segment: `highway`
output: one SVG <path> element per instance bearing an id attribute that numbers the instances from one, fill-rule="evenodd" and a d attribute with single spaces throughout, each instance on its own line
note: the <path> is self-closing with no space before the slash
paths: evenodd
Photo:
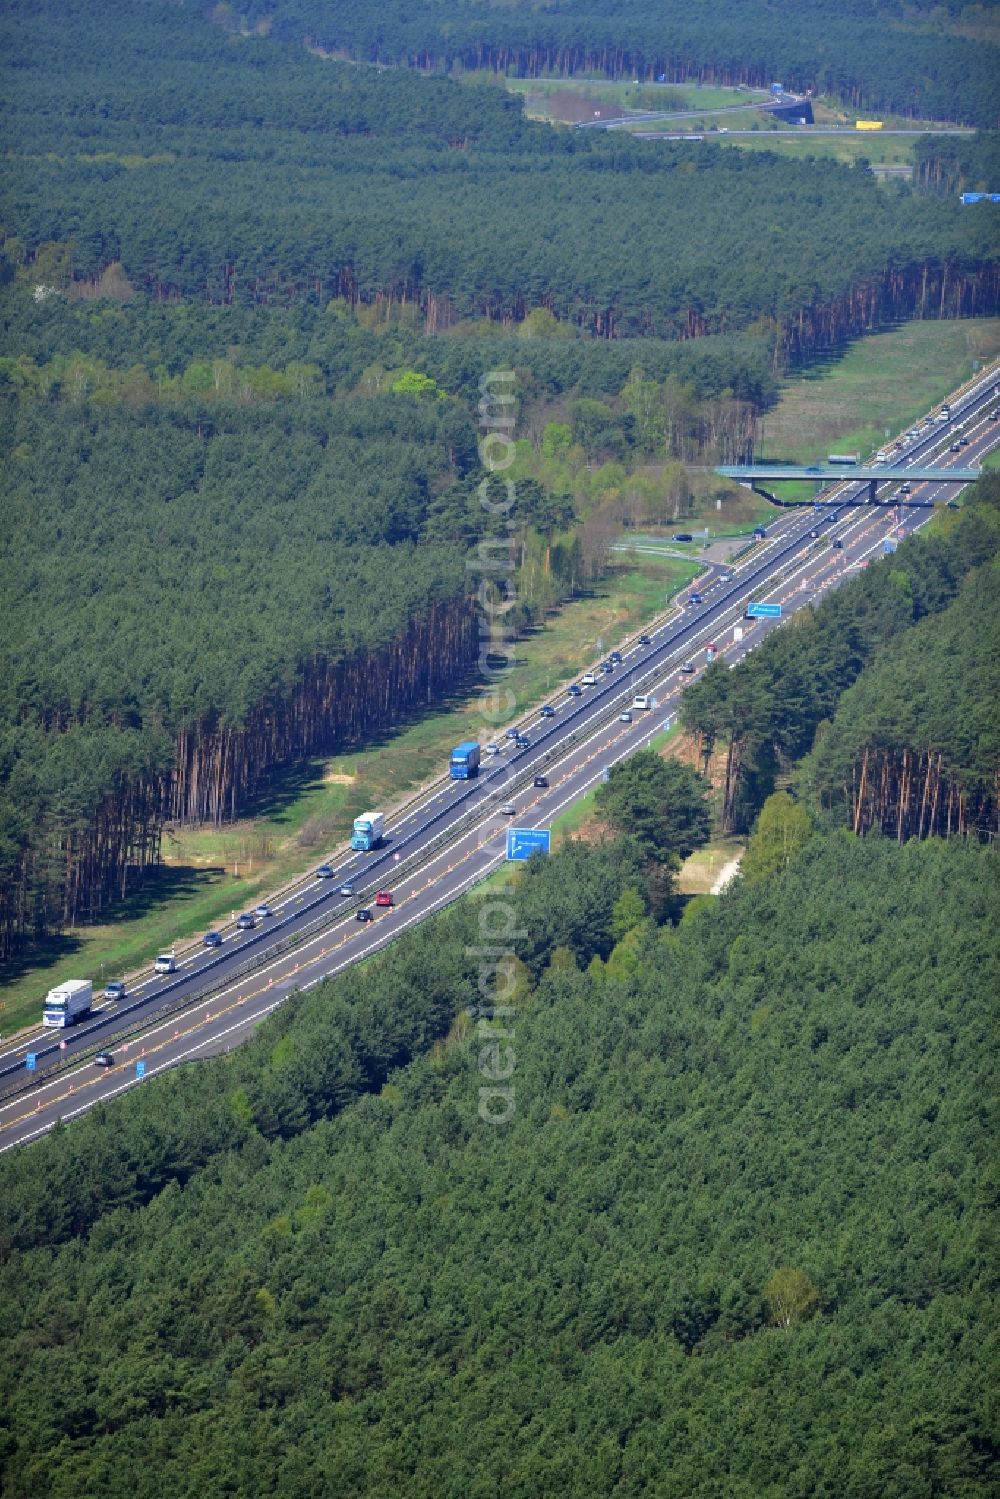
<path id="1" fill-rule="evenodd" d="M 602 778 L 607 767 L 643 746 L 674 722 L 688 662 L 701 672 L 709 644 L 734 665 L 794 611 L 815 600 L 879 554 L 887 534 L 897 539 L 919 528 L 945 496 L 919 485 L 899 510 L 887 502 L 895 486 L 885 484 L 886 503 L 867 505 L 867 486 L 851 485 L 848 475 L 820 506 L 785 510 L 768 527 L 768 534 L 736 566 L 711 565 L 695 588 L 703 603 L 674 609 L 648 631 L 650 643 L 630 642 L 619 667 L 577 698 L 566 693 L 552 700 L 555 716 L 530 715 L 517 726 L 530 742 L 523 750 L 505 740 L 502 754 L 484 757 L 480 776 L 469 782 L 441 782 L 388 821 L 385 845 L 367 855 L 345 852 L 332 860 L 333 879 L 306 878 L 273 902 L 274 915 L 246 934 L 225 927 L 223 948 L 212 952 L 195 943 L 178 955 L 179 973 L 165 978 L 149 975 L 132 985 L 126 999 L 67 1031 L 28 1032 L 0 1053 L 0 1149 L 10 1149 L 140 1082 L 135 1064 L 141 1062 L 147 1078 L 172 1065 L 233 1047 L 295 989 L 306 989 L 383 947 L 399 933 L 469 890 L 504 862 L 507 825 L 544 827 Z M 994 372 L 953 402 L 952 422 L 923 431 L 894 453 L 900 468 L 939 459 L 966 468 L 1000 443 Z M 742 617 L 749 599 L 782 604 L 782 617 L 749 623 Z M 115 1066 L 104 1072 L 93 1065 L 93 1053 L 102 1046 L 114 1050 Z M 373 908 L 374 890 L 391 888 L 396 905 L 387 910 Z M 635 693 L 651 693 L 657 706 L 649 712 L 630 709 Z M 956 454 L 949 452 L 954 430 L 963 422 L 969 443 Z M 361 904 L 374 910 L 371 924 L 356 921 Z M 355 896 L 339 896 L 338 886 L 353 880 Z M 36 1057 L 36 1072 L 26 1072 L 27 1053 Z M 509 801 L 517 808 L 512 818 L 500 810 Z"/>

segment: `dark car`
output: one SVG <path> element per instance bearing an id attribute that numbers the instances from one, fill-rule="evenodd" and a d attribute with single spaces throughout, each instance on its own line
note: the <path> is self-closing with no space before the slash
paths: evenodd
<path id="1" fill-rule="evenodd" d="M 843 541 L 839 538 L 834 538 L 831 544 L 833 549 L 838 550 L 843 550 Z"/>
<path id="2" fill-rule="evenodd" d="M 237 930 L 245 931 L 254 929 L 256 925 L 256 917 L 251 913 L 243 913 L 237 918 L 236 925 Z"/>
<path id="3" fill-rule="evenodd" d="M 518 748 L 523 749 L 529 748 L 531 744 L 530 738 L 522 734 L 518 734 L 515 743 Z"/>
<path id="4" fill-rule="evenodd" d="M 110 1001 L 122 1001 L 126 996 L 126 989 L 123 981 L 111 981 L 104 987 L 104 998 Z"/>
<path id="5" fill-rule="evenodd" d="M 615 650 L 610 653 L 609 661 L 615 665 L 621 664 L 623 658 L 621 651 Z"/>
<path id="6" fill-rule="evenodd" d="M 694 674 L 696 669 L 695 664 L 691 661 L 686 661 L 681 668 L 681 673 L 687 675 Z"/>
<path id="7" fill-rule="evenodd" d="M 638 635 L 638 644 L 647 646 L 653 643 L 650 636 L 646 633 Z"/>
<path id="8" fill-rule="evenodd" d="M 820 534 L 819 530 L 817 528 L 813 528 L 810 532 L 810 538 L 818 538 Z"/>
<path id="9" fill-rule="evenodd" d="M 969 445 L 969 438 L 964 435 L 958 439 L 959 443 L 959 446 L 965 446 Z"/>
<path id="10" fill-rule="evenodd" d="M 334 872 L 331 866 L 327 864 L 321 864 L 315 871 L 315 877 L 318 879 L 328 879 L 333 878 Z"/>
<path id="11" fill-rule="evenodd" d="M 114 1057 L 112 1053 L 102 1050 L 95 1055 L 94 1060 L 94 1064 L 103 1068 L 111 1068 L 114 1064 Z"/>
<path id="12" fill-rule="evenodd" d="M 767 534 L 766 529 L 762 526 L 754 528 L 753 535 L 754 539 L 765 539 Z"/>
<path id="13" fill-rule="evenodd" d="M 567 688 L 569 696 L 577 697 L 582 696 L 582 689 L 579 684 L 573 683 Z"/>
<path id="14" fill-rule="evenodd" d="M 957 441 L 952 443 L 950 450 L 952 452 L 960 452 L 961 443 Z"/>
<path id="15" fill-rule="evenodd" d="M 519 738 L 520 732 L 517 728 L 508 728 L 505 737 L 509 740 L 513 740 L 515 741 Z"/>
<path id="16" fill-rule="evenodd" d="M 216 948 L 221 947 L 223 940 L 221 933 L 213 930 L 206 933 L 203 939 L 203 945 L 207 948 Z"/>
<path id="17" fill-rule="evenodd" d="M 373 918 L 372 913 L 368 908 L 359 908 L 356 914 L 356 919 L 358 922 L 365 923 L 371 922 Z"/>
<path id="18" fill-rule="evenodd" d="M 674 542 L 683 543 L 689 543 L 693 541 L 693 535 L 690 533 L 675 533 L 672 539 Z"/>
<path id="19" fill-rule="evenodd" d="M 547 778 L 543 775 L 539 775 L 534 778 L 534 786 L 537 788 L 548 788 L 549 782 Z"/>
<path id="20" fill-rule="evenodd" d="M 697 592 L 692 592 L 688 598 L 688 603 L 691 605 L 698 605 L 702 603 L 702 595 Z"/>
<path id="21" fill-rule="evenodd" d="M 540 710 L 541 717 L 546 718 L 554 717 L 556 713 L 554 706 L 546 704 Z"/>

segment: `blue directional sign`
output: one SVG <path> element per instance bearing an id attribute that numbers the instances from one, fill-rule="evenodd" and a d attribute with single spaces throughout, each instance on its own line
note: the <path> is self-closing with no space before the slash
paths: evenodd
<path id="1" fill-rule="evenodd" d="M 26 1056 L 26 1069 L 30 1071 L 36 1070 L 36 1054 L 29 1052 Z"/>
<path id="2" fill-rule="evenodd" d="M 506 854 L 508 861 L 528 860 L 535 852 L 550 853 L 550 830 L 544 829 L 508 828 Z"/>
<path id="3" fill-rule="evenodd" d="M 885 538 L 882 543 L 883 553 L 887 555 L 895 552 L 897 548 L 897 544 L 895 540 L 891 538 Z"/>
<path id="4" fill-rule="evenodd" d="M 146 1065 L 144 1060 L 137 1060 L 136 1065 L 136 1076 L 138 1080 L 145 1076 Z"/>
<path id="5" fill-rule="evenodd" d="M 780 617 L 782 613 L 782 605 L 760 602 L 752 602 L 748 605 L 747 612 L 748 617 L 761 618 Z"/>

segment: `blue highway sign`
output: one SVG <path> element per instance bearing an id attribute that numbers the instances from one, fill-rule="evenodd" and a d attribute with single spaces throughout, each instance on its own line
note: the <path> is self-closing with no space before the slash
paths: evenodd
<path id="1" fill-rule="evenodd" d="M 752 602 L 748 605 L 747 612 L 748 616 L 757 618 L 780 617 L 782 612 L 782 605 L 759 602 Z"/>
<path id="2" fill-rule="evenodd" d="M 506 854 L 508 861 L 528 860 L 535 852 L 550 853 L 550 830 L 543 829 L 508 828 Z"/>

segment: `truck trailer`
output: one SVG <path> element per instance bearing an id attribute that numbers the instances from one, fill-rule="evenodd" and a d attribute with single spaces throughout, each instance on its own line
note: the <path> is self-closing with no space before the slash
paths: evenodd
<path id="1" fill-rule="evenodd" d="M 64 1028 L 87 1016 L 92 1009 L 93 987 L 91 980 L 71 980 L 50 990 L 45 1000 L 43 1012 L 43 1025 L 48 1028 Z"/>
<path id="2" fill-rule="evenodd" d="M 381 812 L 371 811 L 354 820 L 351 842 L 351 850 L 368 852 L 375 848 L 383 839 L 385 819 Z"/>
<path id="3" fill-rule="evenodd" d="M 477 776 L 480 764 L 481 748 L 478 741 L 465 741 L 454 748 L 451 753 L 450 760 L 450 779 L 455 780 L 464 780 Z"/>

